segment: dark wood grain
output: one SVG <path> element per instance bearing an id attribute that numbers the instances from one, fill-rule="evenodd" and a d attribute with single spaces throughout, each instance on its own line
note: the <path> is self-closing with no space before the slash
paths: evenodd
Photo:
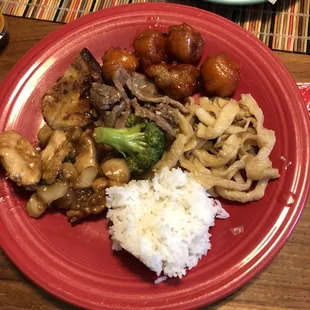
<path id="1" fill-rule="evenodd" d="M 267 309 L 279 310 L 284 309 L 310 309 L 310 203 L 309 201 L 296 228 L 288 242 L 268 268 L 244 287 L 227 298 L 207 308 L 212 310 L 219 309 L 223 310 L 248 309 L 254 310 Z M 0 309 L 76 309 L 76 308 L 57 299 L 39 288 L 26 278 L 17 270 L 0 249 Z M 61 26 L 55 23 L 7 17 L 10 35 L 10 41 L 8 45 L 0 54 L 0 82 L 4 79 L 7 73 L 14 65 L 33 45 L 55 29 Z M 275 52 L 284 63 L 297 82 L 310 82 L 310 56 L 279 52 Z"/>

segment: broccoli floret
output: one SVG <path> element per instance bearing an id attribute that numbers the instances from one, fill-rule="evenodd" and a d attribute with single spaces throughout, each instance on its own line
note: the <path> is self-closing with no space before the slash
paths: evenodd
<path id="1" fill-rule="evenodd" d="M 149 122 L 144 119 L 135 115 L 136 114 L 130 114 L 128 118 L 126 123 L 126 127 L 132 127 L 138 124 L 142 124 L 147 122 Z"/>
<path id="2" fill-rule="evenodd" d="M 163 154 L 165 145 L 165 133 L 153 122 L 145 122 L 147 123 L 142 123 L 129 128 L 116 128 L 96 127 L 94 133 L 94 138 L 97 143 L 107 144 L 113 147 L 121 153 L 122 153 L 126 160 L 132 175 L 140 175 L 151 169 L 154 164 L 160 160 Z"/>

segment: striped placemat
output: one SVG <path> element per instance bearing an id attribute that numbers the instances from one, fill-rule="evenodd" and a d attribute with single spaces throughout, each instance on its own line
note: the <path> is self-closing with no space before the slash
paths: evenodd
<path id="1" fill-rule="evenodd" d="M 256 5 L 246 6 L 223 6 L 197 0 L 92 0 L 0 0 L 0 12 L 8 15 L 45 20 L 63 23 L 67 23 L 81 16 L 101 9 L 130 3 L 149 2 L 171 2 L 195 6 L 218 14 L 237 23 L 254 34 L 270 48 L 276 50 L 289 51 L 310 54 L 310 26 L 309 22 L 310 10 L 310 0 L 278 0 L 274 6 L 268 2 Z"/>

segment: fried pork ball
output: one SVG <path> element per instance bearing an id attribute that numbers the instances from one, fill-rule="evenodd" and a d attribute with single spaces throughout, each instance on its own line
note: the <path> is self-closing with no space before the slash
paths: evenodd
<path id="1" fill-rule="evenodd" d="M 166 39 L 165 35 L 161 32 L 157 30 L 151 29 L 147 29 L 140 33 L 136 38 L 133 43 L 134 49 L 140 60 L 145 70 L 150 64 L 157 64 L 161 62 L 166 60 L 167 56 L 166 55 Z"/>
<path id="2" fill-rule="evenodd" d="M 174 99 L 179 100 L 192 95 L 197 89 L 199 85 L 199 70 L 194 66 L 190 64 L 171 64 L 162 63 L 158 64 L 152 65 L 147 68 L 146 73 L 149 77 L 153 78 L 158 87 L 163 90 L 166 95 Z"/>
<path id="3" fill-rule="evenodd" d="M 113 74 L 117 68 L 122 67 L 128 71 L 130 73 L 136 71 L 139 65 L 139 61 L 137 57 L 133 54 L 127 50 L 117 47 L 115 48 L 111 48 L 105 52 L 104 56 L 102 58 L 103 63 L 102 66 L 103 75 L 105 82 L 110 83 L 112 82 L 112 78 Z"/>
<path id="4" fill-rule="evenodd" d="M 200 72 L 202 79 L 202 84 L 204 89 L 210 94 L 218 96 L 223 97 L 229 96 L 233 94 L 237 88 L 240 77 L 240 64 L 236 61 L 224 53 L 220 53 L 208 56 L 203 63 L 200 68 Z"/>
<path id="5" fill-rule="evenodd" d="M 200 60 L 202 56 L 204 49 L 204 41 L 199 32 L 184 22 L 183 24 L 179 25 L 170 26 L 169 29 L 167 41 L 167 51 L 168 55 L 171 59 L 180 63 L 197 64 Z"/>

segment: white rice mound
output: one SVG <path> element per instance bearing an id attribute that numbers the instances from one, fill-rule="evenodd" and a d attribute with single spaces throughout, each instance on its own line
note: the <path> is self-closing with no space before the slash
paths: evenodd
<path id="1" fill-rule="evenodd" d="M 177 277 L 181 278 L 186 275 L 186 271 L 196 266 L 199 260 L 211 248 L 209 228 L 214 226 L 215 218 L 226 218 L 230 216 L 222 207 L 220 202 L 210 197 L 206 190 L 188 173 L 178 168 L 170 170 L 164 169 L 151 180 L 134 180 L 122 187 L 118 186 L 111 187 L 106 190 L 108 211 L 107 216 L 112 223 L 109 230 L 113 242 L 112 249 L 117 250 L 124 249 L 136 257 L 159 276 Z"/>

